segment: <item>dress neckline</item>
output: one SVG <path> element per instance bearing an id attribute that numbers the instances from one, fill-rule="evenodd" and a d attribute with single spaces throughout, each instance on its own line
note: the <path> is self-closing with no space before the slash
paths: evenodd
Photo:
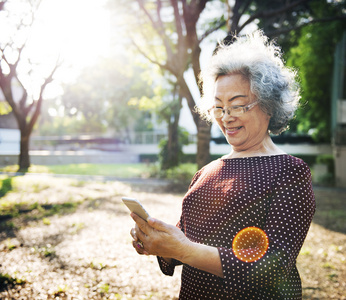
<path id="1" fill-rule="evenodd" d="M 283 156 L 290 156 L 289 154 L 283 153 L 281 154 L 264 155 L 252 156 L 243 157 L 231 158 L 225 158 L 223 157 L 219 158 L 219 160 L 226 161 L 238 160 L 245 159 L 250 159 L 267 158 Z"/>

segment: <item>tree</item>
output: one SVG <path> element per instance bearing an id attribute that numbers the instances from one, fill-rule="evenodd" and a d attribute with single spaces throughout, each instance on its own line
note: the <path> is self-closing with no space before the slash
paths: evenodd
<path id="1" fill-rule="evenodd" d="M 151 80 L 153 76 L 149 78 L 146 70 L 139 66 L 134 65 L 126 55 L 121 55 L 116 57 L 109 57 L 100 59 L 95 63 L 83 69 L 73 82 L 66 83 L 62 86 L 63 90 L 63 94 L 52 101 L 45 101 L 38 130 L 41 135 L 52 135 L 90 133 L 97 134 L 101 134 L 108 130 L 108 134 L 113 131 L 116 137 L 129 141 L 133 138 L 128 134 L 134 129 L 142 131 L 151 130 L 151 118 L 150 114 L 153 108 L 153 102 L 151 101 L 149 106 L 145 104 L 145 99 L 151 98 L 154 93 L 152 89 L 152 84 L 147 80 Z M 53 116 L 49 115 L 48 111 L 53 111 Z M 138 100 L 143 98 L 143 102 Z"/>
<path id="2" fill-rule="evenodd" d="M 200 70 L 200 63 L 199 59 L 201 51 L 200 44 L 202 40 L 198 38 L 197 29 L 197 22 L 208 1 L 190 1 L 190 3 L 175 1 L 156 1 L 152 3 L 137 0 L 140 10 L 149 21 L 148 25 L 155 31 L 156 35 L 162 42 L 163 49 L 153 48 L 146 52 L 142 50 L 142 45 L 139 44 L 137 38 L 133 37 L 132 42 L 139 52 L 153 63 L 158 65 L 163 72 L 167 72 L 174 76 L 179 99 L 185 98 L 197 129 L 197 163 L 200 168 L 210 161 L 209 153 L 210 127 L 204 120 L 200 119 L 195 109 L 196 103 L 186 79 L 184 75 L 186 70 L 190 67 L 192 68 L 196 85 L 197 83 Z M 157 51 L 164 50 L 164 61 L 160 61 L 160 55 Z M 171 132 L 178 132 L 176 128 L 171 127 Z M 175 122 L 175 127 L 179 125 Z M 141 32 L 145 35 L 147 33 Z"/>
<path id="3" fill-rule="evenodd" d="M 11 107 L 18 124 L 20 132 L 20 143 L 19 170 L 24 171 L 30 167 L 29 146 L 30 135 L 39 116 L 42 104 L 44 91 L 47 85 L 53 80 L 53 76 L 60 64 L 58 60 L 54 61 L 50 67 L 44 71 L 40 70 L 40 65 L 36 62 L 31 60 L 25 52 L 30 29 L 34 25 L 35 15 L 41 3 L 41 0 L 23 1 L 19 1 L 15 2 L 6 0 L 0 3 L 0 17 L 10 26 L 5 29 L 13 31 L 2 34 L 0 41 L 0 87 L 5 98 Z M 25 74 L 29 76 L 34 83 L 31 87 Z M 13 8 L 17 6 L 22 8 L 18 14 Z M 15 99 L 20 89 L 20 99 Z M 34 92 L 29 91 L 34 85 Z M 8 7 L 14 11 L 5 10 Z"/>
<path id="4" fill-rule="evenodd" d="M 183 134 L 182 129 L 179 128 L 179 123 L 180 113 L 182 105 L 182 97 L 179 91 L 179 86 L 176 84 L 168 83 L 168 87 L 165 88 L 160 86 L 159 91 L 161 91 L 161 98 L 163 101 L 163 103 L 157 110 L 161 119 L 165 121 L 168 125 L 168 129 L 167 138 L 161 140 L 159 146 L 161 150 L 159 156 L 160 165 L 162 170 L 166 170 L 177 166 L 181 163 L 182 155 L 183 155 L 182 148 L 184 142 L 180 139 Z"/>
<path id="5" fill-rule="evenodd" d="M 302 107 L 298 110 L 296 119 L 293 124 L 295 132 L 310 133 L 316 141 L 320 142 L 331 143 L 331 93 L 335 46 L 340 39 L 345 29 L 346 21 L 340 18 L 336 18 L 341 10 L 339 6 L 332 6 L 323 1 L 315 1 L 313 4 L 313 9 L 312 13 L 316 19 L 330 19 L 335 18 L 333 22 L 313 23 L 296 32 L 294 37 L 297 41 L 294 46 L 290 48 L 287 54 L 288 64 L 299 68 L 299 74 L 301 79 L 302 95 Z"/>
<path id="6" fill-rule="evenodd" d="M 131 13 L 136 12 L 132 19 L 126 19 L 127 23 L 131 24 L 126 33 L 137 51 L 152 63 L 160 67 L 164 75 L 166 71 L 175 77 L 175 81 L 178 86 L 181 97 L 186 99 L 197 129 L 198 140 L 197 145 L 197 163 L 200 168 L 209 161 L 210 126 L 198 117 L 195 108 L 197 102 L 185 78 L 185 73 L 190 68 L 193 72 L 195 82 L 198 86 L 198 78 L 200 71 L 200 65 L 201 43 L 214 32 L 220 29 L 225 30 L 230 36 L 234 34 L 240 35 L 248 25 L 256 23 L 265 29 L 272 37 L 281 35 L 294 29 L 299 28 L 317 20 L 309 18 L 311 0 L 294 0 L 290 1 L 284 0 L 256 0 L 235 0 L 231 5 L 229 1 L 193 0 L 189 1 L 183 0 L 165 0 L 147 1 L 141 0 L 121 2 L 122 0 L 109 2 L 117 7 L 126 7 Z M 207 10 L 212 11 L 212 5 L 216 6 L 219 11 L 218 16 L 210 19 L 201 17 L 203 12 Z"/>

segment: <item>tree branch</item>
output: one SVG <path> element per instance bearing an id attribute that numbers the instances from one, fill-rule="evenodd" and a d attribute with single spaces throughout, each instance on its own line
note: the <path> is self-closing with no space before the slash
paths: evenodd
<path id="1" fill-rule="evenodd" d="M 243 15 L 250 5 L 252 1 L 253 0 L 246 0 L 245 4 L 244 2 L 241 3 L 244 3 L 244 6 L 240 13 L 240 15 Z"/>
<path id="2" fill-rule="evenodd" d="M 230 32 L 237 32 L 237 30 L 239 27 L 239 22 L 242 15 L 239 12 L 239 11 L 241 4 L 242 1 L 240 0 L 236 0 L 235 4 L 233 8 L 233 15 L 231 19 L 232 19 L 232 24 L 228 26 L 230 30 Z"/>
<path id="3" fill-rule="evenodd" d="M 272 32 L 265 33 L 269 36 L 272 37 L 277 37 L 278 35 L 287 33 L 291 31 L 297 30 L 311 24 L 318 23 L 330 22 L 342 20 L 346 20 L 346 15 L 342 15 L 344 16 L 331 17 L 327 18 L 315 19 L 312 20 L 298 25 L 293 27 L 287 28 L 281 30 L 277 30 Z"/>
<path id="4" fill-rule="evenodd" d="M 46 77 L 40 89 L 39 99 L 37 101 L 34 113 L 31 118 L 28 125 L 28 132 L 30 132 L 31 133 L 34 126 L 40 114 L 43 98 L 43 93 L 47 85 L 53 81 L 53 77 L 56 71 L 61 65 L 58 58 L 56 63 L 50 74 Z"/>
<path id="5" fill-rule="evenodd" d="M 208 29 L 210 30 L 205 31 L 205 33 L 201 36 L 199 40 L 199 44 L 207 37 L 214 32 L 218 30 L 224 26 L 226 25 L 226 21 L 223 21 L 221 22 L 215 27 Z"/>
<path id="6" fill-rule="evenodd" d="M 173 54 L 168 37 L 166 36 L 164 27 L 161 19 L 160 12 L 161 6 L 161 1 L 158 1 L 157 12 L 158 21 L 156 22 L 152 17 L 148 10 L 146 9 L 144 5 L 143 0 L 137 0 L 138 3 L 140 7 L 145 14 L 148 18 L 152 25 L 152 26 L 161 38 L 165 47 L 166 51 L 168 57 L 172 57 Z"/>
<path id="7" fill-rule="evenodd" d="M 251 16 L 250 17 L 246 22 L 239 27 L 239 33 L 245 27 L 256 19 L 263 18 L 261 19 L 267 18 L 274 17 L 272 16 L 278 15 L 284 12 L 288 11 L 297 6 L 311 1 L 313 0 L 299 0 L 281 8 L 275 10 L 263 11 L 262 11 Z"/>
<path id="8" fill-rule="evenodd" d="M 181 16 L 180 15 L 178 6 L 177 1 L 173 0 L 170 1 L 174 11 L 174 18 L 176 26 L 176 30 L 178 35 L 178 44 L 180 44 L 184 42 L 183 33 L 183 29 L 181 20 Z"/>
<path id="9" fill-rule="evenodd" d="M 171 71 L 167 65 L 164 65 L 155 60 L 150 57 L 143 51 L 142 50 L 136 43 L 134 40 L 135 39 L 130 38 L 132 43 L 140 54 L 142 55 L 148 60 L 152 63 L 157 65 L 162 69 L 166 70 Z"/>
<path id="10" fill-rule="evenodd" d="M 8 0 L 4 0 L 0 2 L 0 11 L 4 9 L 3 8 L 5 4 L 7 1 Z"/>

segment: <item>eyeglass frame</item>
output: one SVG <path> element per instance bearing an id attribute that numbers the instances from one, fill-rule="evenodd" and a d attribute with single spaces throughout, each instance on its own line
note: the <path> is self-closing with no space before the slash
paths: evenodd
<path id="1" fill-rule="evenodd" d="M 227 110 L 227 114 L 230 116 L 232 116 L 231 114 L 233 109 L 236 108 L 242 108 L 242 113 L 239 115 L 233 117 L 238 117 L 244 114 L 250 110 L 260 102 L 256 101 L 246 106 L 240 105 L 236 105 L 223 108 L 217 107 L 213 107 L 208 110 L 208 113 L 214 117 L 215 118 L 223 118 Z M 219 117 L 215 117 L 213 112 L 212 111 L 216 109 L 218 109 L 222 110 L 222 115 Z"/>

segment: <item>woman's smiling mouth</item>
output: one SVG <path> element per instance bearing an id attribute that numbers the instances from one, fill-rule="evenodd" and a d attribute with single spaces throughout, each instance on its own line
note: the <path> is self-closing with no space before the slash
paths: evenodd
<path id="1" fill-rule="evenodd" d="M 242 126 L 238 126 L 240 127 L 225 128 L 226 134 L 228 135 L 232 135 L 236 133 L 242 128 L 244 127 Z"/>

